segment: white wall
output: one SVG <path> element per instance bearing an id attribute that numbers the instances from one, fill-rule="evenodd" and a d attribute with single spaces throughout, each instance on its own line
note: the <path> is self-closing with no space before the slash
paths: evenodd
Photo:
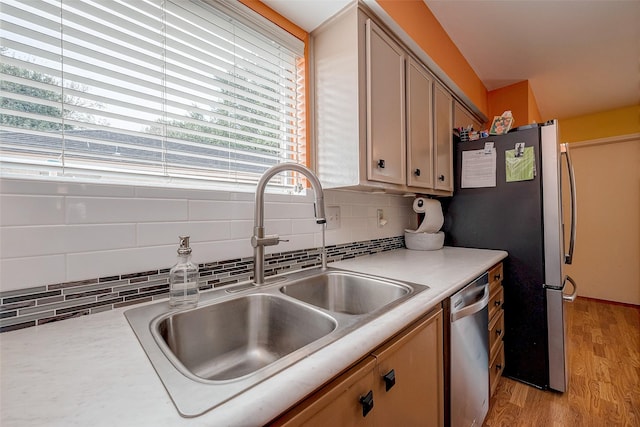
<path id="1" fill-rule="evenodd" d="M 174 262 L 179 234 L 191 235 L 194 262 L 201 263 L 251 256 L 254 252 L 249 242 L 253 227 L 254 193 L 190 190 L 164 188 L 2 179 L 0 183 L 0 291 L 124 274 L 170 267 Z M 415 227 L 415 216 L 411 208 L 413 199 L 392 195 L 326 190 L 325 206 L 341 206 L 341 229 L 327 231 L 325 244 L 329 245 L 403 235 L 404 228 Z M 267 249 L 276 252 L 318 247 L 321 243 L 320 227 L 313 219 L 313 193 L 304 196 L 267 194 L 265 212 L 265 229 L 268 234 L 276 233 L 291 241 Z M 377 226 L 376 212 L 381 207 L 388 222 L 382 229 Z"/>

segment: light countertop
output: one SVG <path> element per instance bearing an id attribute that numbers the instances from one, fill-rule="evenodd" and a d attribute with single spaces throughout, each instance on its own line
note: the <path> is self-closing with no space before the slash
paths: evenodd
<path id="1" fill-rule="evenodd" d="M 221 405 L 198 417 L 184 418 L 180 416 L 123 314 L 126 309 L 120 309 L 6 333 L 0 335 L 0 425 L 16 427 L 29 426 L 194 426 L 248 426 L 261 425 L 271 420 L 408 325 L 483 272 L 507 256 L 507 252 L 501 251 L 444 247 L 437 251 L 414 251 L 403 249 L 332 263 L 334 267 L 427 285 L 432 288 L 419 294 L 353 332 Z"/>

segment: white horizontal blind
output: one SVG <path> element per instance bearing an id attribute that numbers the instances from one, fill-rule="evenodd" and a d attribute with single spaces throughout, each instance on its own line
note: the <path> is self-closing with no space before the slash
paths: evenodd
<path id="1" fill-rule="evenodd" d="M 303 45 L 296 39 L 286 46 L 204 3 L 186 0 L 3 0 L 0 26 L 2 85 L 0 143 L 0 159 L 4 172 L 69 175 L 102 179 L 117 176 L 134 183 L 143 178 L 157 177 L 163 181 L 192 179 L 230 183 L 255 183 L 266 168 L 283 161 L 304 162 L 305 148 L 303 112 Z"/>

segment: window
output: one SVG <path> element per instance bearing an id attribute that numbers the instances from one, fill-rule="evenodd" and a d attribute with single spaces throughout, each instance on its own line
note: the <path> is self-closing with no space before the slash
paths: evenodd
<path id="1" fill-rule="evenodd" d="M 0 28 L 1 44 L 1 91 L 0 165 L 4 176 L 44 175 L 139 183 L 145 181 L 166 183 L 210 183 L 238 185 L 256 182 L 267 167 L 286 161 L 305 163 L 304 95 L 304 43 L 234 1 L 152 0 L 3 0 Z M 282 178 L 281 185 L 290 186 L 293 180 Z"/>

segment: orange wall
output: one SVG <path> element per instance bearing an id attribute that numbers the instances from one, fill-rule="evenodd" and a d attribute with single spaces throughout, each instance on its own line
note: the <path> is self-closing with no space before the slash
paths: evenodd
<path id="1" fill-rule="evenodd" d="M 460 88 L 469 98 L 481 112 L 488 116 L 487 99 L 487 90 L 481 81 L 432 13 L 423 0 L 377 0 L 378 4 L 387 12 L 424 51 Z"/>
<path id="2" fill-rule="evenodd" d="M 504 111 L 509 110 L 512 112 L 514 119 L 513 127 L 529 124 L 535 122 L 540 123 L 542 121 L 534 95 L 528 80 L 526 80 L 501 88 L 488 92 L 488 102 L 489 120 L 492 120 L 494 116 L 500 116 Z"/>
<path id="3" fill-rule="evenodd" d="M 527 124 L 528 116 L 528 81 L 524 81 L 488 92 L 488 101 L 489 121 L 493 120 L 493 116 L 500 116 L 505 110 L 510 110 L 514 118 L 513 127 Z"/>

